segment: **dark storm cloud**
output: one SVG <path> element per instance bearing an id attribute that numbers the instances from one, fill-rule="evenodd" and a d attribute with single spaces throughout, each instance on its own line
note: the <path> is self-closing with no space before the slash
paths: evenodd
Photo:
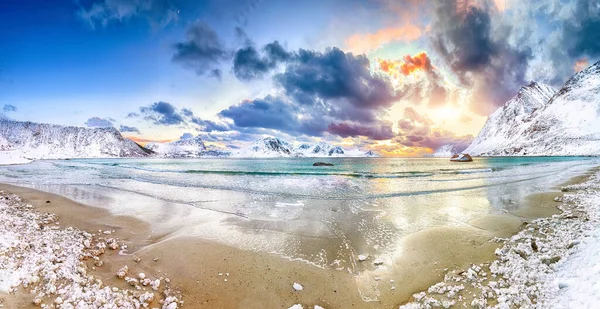
<path id="1" fill-rule="evenodd" d="M 9 104 L 5 104 L 3 108 L 3 112 L 5 113 L 12 112 L 16 112 L 17 110 L 17 108 L 13 105 Z"/>
<path id="2" fill-rule="evenodd" d="M 357 123 L 332 123 L 328 125 L 327 131 L 332 134 L 337 135 L 344 138 L 349 137 L 366 136 L 374 140 L 385 140 L 393 138 L 395 135 L 392 129 L 392 122 L 381 122 L 368 125 Z"/>
<path id="3" fill-rule="evenodd" d="M 113 125 L 113 123 L 107 119 L 102 118 L 98 117 L 91 117 L 93 118 L 89 118 L 85 123 L 86 126 L 91 127 L 112 127 Z"/>
<path id="4" fill-rule="evenodd" d="M 177 125 L 185 123 L 183 116 L 171 103 L 159 101 L 154 103 L 149 106 L 140 108 L 140 114 L 147 120 L 151 121 L 157 125 Z"/>
<path id="5" fill-rule="evenodd" d="M 123 133 L 129 132 L 130 133 L 134 133 L 141 134 L 140 130 L 136 127 L 128 126 L 124 125 L 120 125 L 119 131 Z"/>
<path id="6" fill-rule="evenodd" d="M 285 102 L 280 98 L 270 95 L 261 99 L 257 99 L 249 101 L 245 101 L 237 105 L 233 105 L 219 113 L 219 116 L 232 119 L 234 123 L 237 127 L 265 128 L 283 131 L 292 131 L 298 128 L 298 121 L 296 115 L 297 111 L 297 107 L 292 104 Z"/>
<path id="7" fill-rule="evenodd" d="M 264 46 L 263 51 L 264 56 L 260 54 L 252 44 L 237 50 L 234 55 L 233 66 L 234 73 L 239 80 L 247 81 L 262 77 L 265 74 L 274 68 L 280 63 L 290 60 L 293 54 L 288 53 L 279 43 L 277 40 Z"/>
<path id="8" fill-rule="evenodd" d="M 199 75 L 205 75 L 214 76 L 220 80 L 222 73 L 219 67 L 221 62 L 230 59 L 230 53 L 223 45 L 216 32 L 206 23 L 199 21 L 187 28 L 186 33 L 186 41 L 178 43 L 173 46 L 175 53 L 172 59 L 174 63 L 178 63 L 184 67 L 194 70 Z"/>
<path id="9" fill-rule="evenodd" d="M 92 1 L 90 5 L 86 7 L 79 2 L 80 7 L 77 15 L 94 29 L 97 25 L 105 27 L 112 22 L 120 22 L 135 17 L 145 18 L 152 27 L 163 27 L 178 19 L 177 8 L 168 0 L 99 0 Z"/>
<path id="10" fill-rule="evenodd" d="M 322 100 L 345 100 L 355 107 L 369 109 L 385 108 L 391 106 L 398 98 L 389 79 L 380 75 L 375 75 L 370 72 L 370 61 L 363 55 L 356 56 L 351 53 L 346 53 L 337 48 L 329 48 L 324 53 L 303 49 L 299 50 L 295 61 L 289 64 L 283 73 L 276 75 L 275 80 L 285 91 L 291 97 L 301 104 L 314 104 Z"/>
<path id="11" fill-rule="evenodd" d="M 183 127 L 193 127 L 202 132 L 227 131 L 232 130 L 227 123 L 208 120 L 204 120 L 198 117 L 188 108 L 179 109 L 170 103 L 159 101 L 148 106 L 140 107 L 139 113 L 129 113 L 128 118 L 142 117 L 146 120 L 151 122 L 156 125 L 161 125 L 168 126 L 177 125 Z"/>
<path id="12" fill-rule="evenodd" d="M 493 19 L 498 13 L 494 6 L 485 1 L 479 6 L 474 5 L 465 7 L 457 5 L 457 0 L 435 2 L 435 20 L 432 25 L 430 38 L 435 49 L 457 75 L 463 85 L 473 90 L 471 105 L 473 110 L 482 115 L 487 115 L 497 107 L 503 104 L 514 95 L 520 87 L 526 83 L 525 77 L 532 54 L 531 48 L 525 44 L 516 47 L 508 43 L 512 28 L 508 25 L 494 24 Z"/>
<path id="13" fill-rule="evenodd" d="M 239 50 L 236 54 L 233 70 L 240 79 L 247 80 L 262 76 L 279 64 L 283 64 L 283 71 L 273 76 L 276 86 L 283 90 L 284 96 L 268 96 L 242 102 L 220 112 L 218 116 L 231 119 L 234 123 L 236 129 L 245 128 L 258 128 L 276 130 L 292 135 L 321 136 L 326 133 L 342 136 L 365 136 L 375 139 L 382 139 L 392 137 L 391 125 L 382 123 L 378 119 L 399 97 L 387 76 L 372 73 L 369 60 L 363 55 L 356 56 L 336 48 L 331 48 L 321 52 L 301 49 L 295 52 L 287 51 L 277 41 L 263 46 L 261 54 L 251 46 Z"/>

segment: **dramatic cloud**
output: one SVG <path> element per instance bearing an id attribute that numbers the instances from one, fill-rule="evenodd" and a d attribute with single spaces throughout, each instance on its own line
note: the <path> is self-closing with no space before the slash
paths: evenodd
<path id="1" fill-rule="evenodd" d="M 327 129 L 329 133 L 337 135 L 344 138 L 349 137 L 353 137 L 364 136 L 368 137 L 373 140 L 385 140 L 393 138 L 395 135 L 392 129 L 392 122 L 382 121 L 372 124 L 368 125 L 364 125 L 359 123 L 330 123 Z"/>
<path id="2" fill-rule="evenodd" d="M 110 120 L 98 117 L 91 117 L 93 118 L 89 118 L 85 123 L 86 126 L 91 127 L 111 127 L 114 125 L 113 124 Z"/>
<path id="3" fill-rule="evenodd" d="M 210 120 L 204 120 L 196 116 L 190 109 L 186 108 L 179 109 L 170 103 L 160 101 L 147 106 L 140 107 L 139 113 L 129 113 L 127 117 L 130 118 L 143 117 L 143 119 L 151 122 L 156 125 L 172 126 L 176 125 L 182 127 L 186 127 L 193 128 L 201 132 L 211 132 L 216 131 L 220 132 L 230 130 L 229 125 L 223 122 L 218 122 Z"/>
<path id="4" fill-rule="evenodd" d="M 187 28 L 186 33 L 186 41 L 174 45 L 175 53 L 172 60 L 186 68 L 192 69 L 199 75 L 209 75 L 220 79 L 222 74 L 220 68 L 220 63 L 231 58 L 230 52 L 224 47 L 215 31 L 206 23 L 199 21 Z"/>
<path id="5" fill-rule="evenodd" d="M 400 27 L 393 27 L 381 29 L 374 33 L 362 34 L 354 34 L 346 40 L 346 44 L 349 51 L 356 53 L 364 53 L 376 49 L 385 44 L 395 41 L 412 41 L 418 39 L 422 34 L 421 29 L 411 24 Z"/>
<path id="6" fill-rule="evenodd" d="M 3 112 L 5 113 L 12 112 L 16 112 L 17 110 L 17 109 L 14 105 L 6 104 L 5 104 L 3 108 Z"/>
<path id="7" fill-rule="evenodd" d="M 85 21 L 93 28 L 99 25 L 105 27 L 111 22 L 121 22 L 130 18 L 136 17 L 141 17 L 147 19 L 151 26 L 156 27 L 163 27 L 178 19 L 178 11 L 169 0 L 98 0 L 91 3 L 88 8 L 81 6 L 77 14 L 81 19 Z"/>
<path id="8" fill-rule="evenodd" d="M 190 139 L 194 137 L 195 136 L 191 133 L 183 133 L 181 137 L 180 135 L 180 139 Z"/>
<path id="9" fill-rule="evenodd" d="M 119 131 L 123 133 L 128 133 L 126 132 L 141 134 L 140 130 L 138 128 L 124 125 L 120 125 Z"/>
<path id="10" fill-rule="evenodd" d="M 450 131 L 435 127 L 433 121 L 426 116 L 418 113 L 412 108 L 409 107 L 404 109 L 404 118 L 398 121 L 398 127 L 400 131 L 393 140 L 399 144 L 408 147 L 429 149 L 434 150 L 444 145 L 449 144 L 455 145 L 457 149 L 463 150 L 469 145 L 474 136 L 468 135 L 458 136 Z"/>
<path id="11" fill-rule="evenodd" d="M 275 76 L 276 82 L 284 89 L 287 94 L 301 104 L 313 105 L 323 101 L 334 100 L 344 100 L 355 108 L 372 109 L 386 108 L 392 105 L 398 98 L 390 81 L 387 77 L 371 73 L 370 60 L 363 55 L 354 55 L 350 53 L 346 53 L 337 48 L 330 48 L 323 53 L 302 49 L 298 51 L 297 60 L 289 64 L 284 72 Z"/>
<path id="12" fill-rule="evenodd" d="M 144 119 L 151 121 L 157 125 L 178 125 L 186 122 L 185 121 L 182 115 L 172 104 L 165 102 L 159 101 L 161 102 L 156 102 L 146 107 L 141 107 L 140 110 L 141 115 L 143 115 Z"/>
<path id="13" fill-rule="evenodd" d="M 264 47 L 262 56 L 252 48 L 242 50 L 244 62 L 237 63 L 236 75 L 242 79 L 250 79 L 261 76 L 270 70 L 277 64 L 284 64 L 282 72 L 274 75 L 275 84 L 283 91 L 283 95 L 246 100 L 219 113 L 220 117 L 231 119 L 236 128 L 254 128 L 278 130 L 292 135 L 321 136 L 326 133 L 344 137 L 351 136 L 366 136 L 377 140 L 393 137 L 391 125 L 379 119 L 399 97 L 387 76 L 371 72 L 371 62 L 363 55 L 356 56 L 336 48 L 331 48 L 321 52 L 301 49 L 295 52 L 288 52 L 276 41 Z"/>
<path id="14" fill-rule="evenodd" d="M 600 42 L 599 38 L 600 28 L 600 1 L 596 0 L 580 0 L 573 3 L 575 7 L 573 11 L 574 18 L 566 19 L 565 24 L 563 46 L 567 48 L 568 54 L 574 58 L 584 56 L 588 56 L 594 58 L 600 57 Z"/>
<path id="15" fill-rule="evenodd" d="M 424 51 L 413 56 L 409 55 L 405 56 L 400 60 L 377 59 L 380 70 L 399 81 L 399 92 L 403 94 L 403 98 L 417 104 L 424 100 L 428 102 L 430 107 L 437 107 L 447 104 L 448 90 L 446 87 L 444 79 L 440 72 L 433 66 L 429 57 Z M 403 77 L 412 76 L 413 78 L 409 80 Z M 424 74 L 414 74 L 421 71 Z"/>
<path id="16" fill-rule="evenodd" d="M 269 95 L 261 99 L 250 100 L 244 101 L 220 112 L 219 116 L 232 119 L 236 127 L 243 128 L 258 128 L 273 129 L 289 133 L 302 133 L 312 135 L 321 135 L 325 129 L 324 124 L 313 123 L 311 120 L 311 115 L 307 115 L 302 119 L 299 117 L 302 112 L 299 106 L 282 98 Z"/>
<path id="17" fill-rule="evenodd" d="M 490 5 L 485 1 L 479 5 L 465 5 L 470 2 L 453 0 L 436 2 L 435 11 L 435 19 L 431 26 L 430 39 L 436 51 L 459 78 L 463 86 L 473 91 L 471 98 L 471 109 L 481 115 L 487 115 L 511 98 L 522 85 L 526 84 L 525 76 L 532 53 L 531 48 L 526 45 L 514 45 L 509 42 L 511 30 L 509 26 L 500 24 L 495 26 L 492 19 L 498 12 L 495 5 Z"/>
<path id="18" fill-rule="evenodd" d="M 234 73 L 238 79 L 246 81 L 262 77 L 265 74 L 277 66 L 277 64 L 291 59 L 293 55 L 289 53 L 280 45 L 278 41 L 275 41 L 264 46 L 263 51 L 264 55 L 261 56 L 254 46 L 250 45 L 240 49 L 235 52 L 233 63 L 233 69 Z"/>

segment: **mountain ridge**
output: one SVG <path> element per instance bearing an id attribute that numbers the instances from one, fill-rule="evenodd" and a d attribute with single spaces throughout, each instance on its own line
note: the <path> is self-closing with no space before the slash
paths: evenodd
<path id="1" fill-rule="evenodd" d="M 0 120 L 0 135 L 6 139 L 11 147 L 17 149 L 22 152 L 23 156 L 29 159 L 55 159 L 78 158 L 99 158 L 122 157 L 144 157 L 148 155 L 141 146 L 129 139 L 123 137 L 119 131 L 113 127 L 97 128 L 89 128 L 81 127 L 19 121 L 4 118 Z"/>

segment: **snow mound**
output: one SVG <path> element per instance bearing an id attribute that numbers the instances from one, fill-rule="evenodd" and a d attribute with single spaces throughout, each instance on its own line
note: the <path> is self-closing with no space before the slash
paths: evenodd
<path id="1" fill-rule="evenodd" d="M 5 151 L 12 150 L 12 148 L 7 140 L 1 135 L 0 136 L 0 151 Z"/>
<path id="2" fill-rule="evenodd" d="M 5 151 L 0 151 L 0 165 L 7 165 L 26 164 L 31 162 L 32 160 L 23 157 L 23 153 L 19 150 L 9 150 Z"/>

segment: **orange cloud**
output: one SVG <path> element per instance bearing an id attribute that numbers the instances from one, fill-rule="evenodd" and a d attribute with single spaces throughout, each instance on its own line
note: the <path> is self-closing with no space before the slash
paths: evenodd
<path id="1" fill-rule="evenodd" d="M 574 70 L 575 72 L 579 72 L 583 70 L 589 66 L 589 62 L 587 58 L 585 57 L 576 61 L 574 66 Z"/>
<path id="2" fill-rule="evenodd" d="M 399 72 L 406 76 L 407 76 L 418 70 L 421 70 L 427 72 L 432 71 L 433 67 L 430 59 L 424 51 L 414 56 L 407 55 L 401 60 L 388 60 L 384 59 L 380 60 L 377 60 L 379 65 L 380 69 L 385 72 L 395 76 L 395 73 Z"/>
<path id="3" fill-rule="evenodd" d="M 381 29 L 374 33 L 360 34 L 354 34 L 346 40 L 347 49 L 352 52 L 357 53 L 364 53 L 368 51 L 376 49 L 385 44 L 395 41 L 412 41 L 418 39 L 422 34 L 422 29 L 410 24 L 402 27 L 393 27 Z"/>

